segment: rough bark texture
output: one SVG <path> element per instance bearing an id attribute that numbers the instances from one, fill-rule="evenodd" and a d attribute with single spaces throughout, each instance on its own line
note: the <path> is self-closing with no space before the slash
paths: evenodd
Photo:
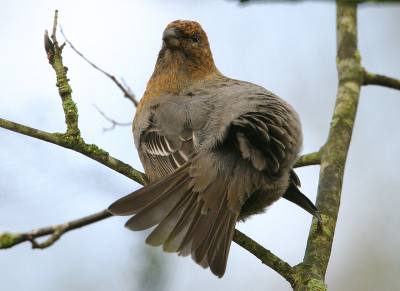
<path id="1" fill-rule="evenodd" d="M 318 192 L 316 206 L 320 210 L 323 221 L 323 227 L 319 230 L 314 222 L 311 228 L 303 263 L 294 268 L 300 272 L 310 273 L 319 280 L 324 281 L 330 256 L 339 209 L 344 171 L 354 125 L 362 80 L 362 72 L 359 53 L 357 49 L 357 4 L 352 2 L 345 2 L 337 1 L 337 64 L 339 79 L 338 91 L 329 134 L 327 142 L 321 149 L 321 165 Z M 302 290 L 301 287 L 295 290 Z"/>

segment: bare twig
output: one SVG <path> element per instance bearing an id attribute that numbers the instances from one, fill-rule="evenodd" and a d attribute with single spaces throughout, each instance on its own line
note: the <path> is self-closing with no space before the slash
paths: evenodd
<path id="1" fill-rule="evenodd" d="M 0 249 L 10 248 L 20 243 L 27 241 L 31 241 L 32 245 L 32 248 L 46 248 L 50 246 L 55 242 L 65 233 L 72 230 L 94 223 L 112 216 L 106 209 L 102 211 L 94 214 L 83 218 L 68 222 L 34 230 L 24 233 L 11 234 L 4 231 L 0 236 Z M 35 239 L 47 235 L 51 235 L 51 237 L 42 243 L 37 243 Z"/>
<path id="2" fill-rule="evenodd" d="M 54 44 L 57 44 L 58 43 L 56 37 L 56 30 L 58 19 L 58 10 L 55 10 L 55 14 L 54 19 L 53 28 L 51 38 L 52 39 Z"/>
<path id="3" fill-rule="evenodd" d="M 394 89 L 400 90 L 400 80 L 388 77 L 381 75 L 375 75 L 363 69 L 363 85 L 378 85 Z"/>
<path id="4" fill-rule="evenodd" d="M 124 86 L 128 92 L 130 96 L 136 97 L 135 96 L 133 92 L 129 86 L 127 84 L 123 78 L 121 78 L 121 80 Z M 134 99 L 132 100 L 135 104 L 136 108 L 138 104 L 137 104 L 134 102 L 138 102 Z"/>
<path id="5" fill-rule="evenodd" d="M 66 41 L 76 53 L 80 56 L 87 62 L 95 68 L 104 74 L 112 80 L 113 80 L 116 85 L 124 92 L 124 96 L 132 101 L 136 107 L 138 106 L 138 102 L 129 87 L 125 88 L 115 77 L 109 74 L 95 65 L 95 64 L 88 60 L 83 54 L 79 52 L 67 38 L 63 32 L 62 28 L 60 28 L 61 32 L 64 37 Z"/>
<path id="6" fill-rule="evenodd" d="M 132 124 L 132 122 L 126 123 L 121 123 L 114 120 L 110 118 L 94 104 L 93 105 L 99 112 L 103 117 L 112 123 L 112 127 L 108 128 L 104 128 L 103 126 L 103 132 L 112 130 L 117 126 L 131 126 Z"/>

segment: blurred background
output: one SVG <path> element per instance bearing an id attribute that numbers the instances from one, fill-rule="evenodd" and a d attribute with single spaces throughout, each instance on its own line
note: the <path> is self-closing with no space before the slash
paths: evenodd
<path id="1" fill-rule="evenodd" d="M 99 67 L 118 78 L 123 77 L 139 100 L 152 73 L 161 43 L 161 35 L 167 24 L 177 19 L 197 20 L 207 32 L 217 67 L 226 76 L 259 84 L 288 101 L 298 112 L 302 120 L 304 136 L 304 154 L 319 150 L 327 138 L 337 90 L 336 51 L 336 10 L 334 2 L 266 3 L 240 5 L 234 1 L 123 1 L 12 1 L 2 0 L 0 7 L 0 117 L 48 132 L 65 132 L 66 127 L 54 71 L 48 63 L 43 44 L 44 29 L 52 30 L 55 9 L 59 9 L 59 23 L 74 46 Z M 24 243 L 7 250 L 0 250 L 0 281 L 2 290 L 292 290 L 283 278 L 233 242 L 225 276 L 220 280 L 188 259 L 144 245 L 147 233 L 127 231 L 123 226 L 127 218 L 113 217 L 68 233 L 47 250 L 31 250 L 31 243 Z M 400 279 L 400 174 L 400 91 L 374 86 L 362 87 L 354 133 L 346 167 L 339 218 L 326 281 L 330 290 L 399 290 Z M 0 128 L 0 231 L 21 232 L 73 220 L 102 210 L 117 199 L 139 188 L 138 184 L 78 153 Z M 133 142 L 130 125 L 105 132 L 102 129 L 112 125 L 92 105 L 98 106 L 107 116 L 120 122 L 131 122 L 135 111 L 134 106 L 107 77 L 95 70 L 66 45 L 63 55 L 75 101 L 79 110 L 79 125 L 85 142 L 94 143 L 114 157 L 142 170 Z M 363 66 L 370 72 L 400 79 L 400 4 L 359 4 L 358 20 L 359 46 Z M 238 229 L 293 266 L 302 261 L 311 220 L 311 215 L 285 200 L 279 200 L 264 214 L 238 225 Z M 319 165 L 296 170 L 302 182 L 302 191 L 314 202 L 317 189 Z M 58 30 L 58 39 L 61 44 L 63 39 Z"/>

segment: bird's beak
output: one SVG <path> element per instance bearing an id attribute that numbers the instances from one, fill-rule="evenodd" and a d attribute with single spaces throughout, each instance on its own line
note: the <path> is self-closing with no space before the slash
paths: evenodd
<path id="1" fill-rule="evenodd" d="M 164 43 L 166 47 L 173 48 L 179 47 L 180 41 L 179 43 L 178 36 L 176 33 L 174 28 L 170 28 L 166 30 L 165 30 L 163 34 L 163 43 Z"/>

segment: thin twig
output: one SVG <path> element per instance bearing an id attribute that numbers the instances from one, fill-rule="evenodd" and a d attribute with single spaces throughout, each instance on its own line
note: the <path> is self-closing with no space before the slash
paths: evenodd
<path id="1" fill-rule="evenodd" d="M 128 96 L 125 95 L 125 97 L 130 98 L 137 108 L 138 105 L 138 102 L 136 101 L 135 96 L 133 92 L 129 86 L 127 84 L 123 78 L 121 78 L 122 84 L 123 82 L 124 87 L 128 93 Z"/>
<path id="2" fill-rule="evenodd" d="M 103 130 L 104 132 L 112 130 L 117 126 L 131 126 L 132 124 L 132 122 L 128 123 L 121 123 L 114 120 L 110 118 L 94 104 L 93 105 L 99 112 L 102 116 L 110 122 L 112 123 L 112 127 L 108 128 L 104 128 L 103 126 Z"/>
<path id="3" fill-rule="evenodd" d="M 381 75 L 375 75 L 369 72 L 367 72 L 363 67 L 363 85 L 378 85 L 394 89 L 400 90 L 400 80 L 388 77 Z"/>
<path id="4" fill-rule="evenodd" d="M 132 101 L 136 108 L 138 105 L 138 101 L 136 100 L 134 95 L 130 89 L 131 88 L 126 89 L 116 78 L 98 67 L 93 63 L 86 58 L 83 54 L 79 52 L 67 38 L 63 32 L 62 28 L 60 27 L 61 32 L 64 37 L 66 41 L 76 53 L 80 56 L 87 62 L 95 68 L 107 76 L 112 80 L 113 80 L 116 85 L 124 92 L 124 96 Z"/>
<path id="5" fill-rule="evenodd" d="M 107 211 L 109 210 L 103 210 L 103 211 L 72 221 L 60 224 L 42 228 L 23 233 L 11 234 L 4 231 L 0 236 L 0 249 L 10 248 L 20 243 L 27 241 L 31 241 L 32 245 L 32 248 L 46 248 L 50 246 L 55 242 L 65 233 L 72 230 L 94 223 L 112 216 L 113 215 Z M 47 235 L 51 235 L 51 237 L 42 243 L 37 243 L 35 239 Z"/>
<path id="6" fill-rule="evenodd" d="M 57 42 L 56 35 L 56 31 L 58 19 L 58 10 L 55 10 L 55 14 L 54 19 L 53 28 L 51 38 L 52 39 L 54 44 L 58 43 Z"/>

